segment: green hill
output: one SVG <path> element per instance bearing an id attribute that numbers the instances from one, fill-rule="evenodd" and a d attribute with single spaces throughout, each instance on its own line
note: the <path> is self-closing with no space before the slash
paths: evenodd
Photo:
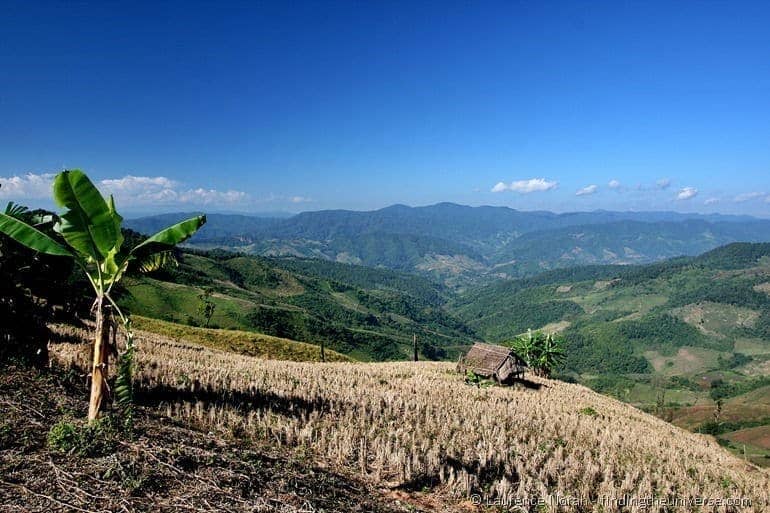
<path id="1" fill-rule="evenodd" d="M 568 369 L 580 373 L 616 371 L 629 372 L 652 372 L 655 362 L 644 352 L 654 351 L 662 355 L 674 355 L 680 347 L 696 347 L 718 352 L 724 357 L 751 351 L 753 360 L 770 351 L 769 320 L 770 295 L 763 290 L 770 279 L 770 244 L 747 244 L 735 243 L 695 258 L 681 258 L 644 266 L 598 266 L 573 268 L 548 272 L 528 279 L 498 283 L 468 292 L 454 303 L 452 311 L 485 338 L 495 342 L 509 338 L 530 328 L 542 328 L 557 324 L 572 348 Z M 614 354 L 613 362 L 606 359 L 607 354 Z"/>
<path id="2" fill-rule="evenodd" d="M 455 301 L 450 310 L 486 339 L 495 342 L 509 339 L 530 328 L 560 332 L 567 342 L 567 357 L 562 376 L 575 379 L 601 391 L 649 409 L 669 410 L 666 415 L 688 417 L 687 408 L 698 409 L 698 423 L 704 423 L 715 416 L 717 399 L 724 401 L 768 384 L 770 371 L 770 244 L 734 243 L 696 257 L 680 258 L 644 266 L 595 266 L 552 271 L 527 279 L 498 283 L 471 291 Z M 766 411 L 744 407 L 739 416 L 745 420 L 765 417 Z"/>
<path id="3" fill-rule="evenodd" d="M 417 334 L 420 354 L 429 359 L 452 358 L 473 340 L 474 332 L 461 321 L 446 312 L 442 307 L 452 295 L 446 288 L 425 279 L 392 271 L 324 261 L 286 258 L 272 259 L 214 251 L 183 253 L 178 267 L 144 276 L 127 278 L 120 302 L 134 314 L 193 326 L 205 324 L 200 309 L 202 291 L 209 289 L 215 308 L 210 327 L 251 331 L 317 345 L 324 341 L 329 349 L 363 360 L 394 360 L 410 358 L 412 351 L 412 336 Z"/>

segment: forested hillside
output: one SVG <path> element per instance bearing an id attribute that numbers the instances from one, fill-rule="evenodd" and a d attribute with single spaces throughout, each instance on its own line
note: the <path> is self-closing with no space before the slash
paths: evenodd
<path id="1" fill-rule="evenodd" d="M 323 341 L 327 347 L 359 359 L 374 360 L 404 359 L 412 354 L 413 335 L 417 335 L 419 351 L 427 359 L 453 358 L 458 351 L 473 341 L 474 333 L 461 321 L 444 311 L 443 306 L 452 293 L 444 287 L 422 278 L 389 271 L 324 261 L 288 258 L 272 259 L 215 251 L 182 253 L 180 265 L 147 276 L 128 278 L 121 302 L 133 313 L 191 325 L 204 325 L 207 321 L 203 312 L 206 302 L 214 305 L 209 327 L 249 330 L 318 345 Z"/>
<path id="2" fill-rule="evenodd" d="M 725 436 L 726 445 L 731 431 L 770 425 L 770 328 L 770 244 L 735 243 L 692 258 L 680 258 L 644 266 L 591 266 L 551 271 L 529 279 L 501 282 L 469 292 L 456 301 L 450 310 L 486 339 L 495 342 L 508 340 L 530 328 L 559 332 L 566 340 L 566 359 L 561 377 L 580 381 L 598 390 L 655 411 L 691 429 L 705 429 Z M 762 441 L 754 450 L 768 455 L 769 445 Z M 732 423 L 708 424 L 721 415 Z"/>
<path id="3" fill-rule="evenodd" d="M 695 255 L 733 241 L 770 241 L 770 221 L 741 216 L 683 214 L 668 212 L 611 212 L 603 211 L 556 214 L 549 212 L 525 212 L 503 207 L 471 207 L 448 203 L 416 208 L 398 205 L 367 212 L 338 210 L 306 212 L 282 220 L 235 215 L 209 215 L 209 224 L 192 239 L 191 244 L 202 249 L 221 248 L 266 256 L 300 256 L 418 273 L 460 288 L 474 284 L 490 283 L 495 280 L 531 276 L 546 270 L 591 264 L 642 264 L 682 255 Z M 167 214 L 128 221 L 128 226 L 143 233 L 150 233 L 159 226 L 180 218 L 184 214 Z"/>

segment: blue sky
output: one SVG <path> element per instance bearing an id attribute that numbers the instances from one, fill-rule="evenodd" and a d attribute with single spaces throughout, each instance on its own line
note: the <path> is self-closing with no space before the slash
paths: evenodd
<path id="1" fill-rule="evenodd" d="M 395 203 L 418 205 L 446 201 L 560 211 L 605 208 L 770 214 L 770 5 L 766 2 L 272 2 L 205 3 L 37 2 L 5 1 L 0 10 L 0 199 L 43 205 L 51 174 L 65 167 L 80 167 L 120 200 L 124 211 L 178 210 L 293 211 L 332 208 L 372 209 Z"/>

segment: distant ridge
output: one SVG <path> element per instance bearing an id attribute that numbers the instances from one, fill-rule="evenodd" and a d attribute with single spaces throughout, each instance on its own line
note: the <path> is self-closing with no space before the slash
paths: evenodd
<path id="1" fill-rule="evenodd" d="M 422 273 L 452 284 L 466 284 L 495 279 L 527 276 L 550 269 L 589 264 L 618 264 L 647 263 L 682 255 L 695 255 L 732 242 L 770 242 L 770 221 L 749 216 L 685 213 L 661 211 L 641 212 L 597 211 L 560 213 L 544 211 L 522 211 L 500 206 L 473 207 L 446 202 L 427 206 L 414 207 L 398 204 L 371 211 L 334 210 L 309 211 L 283 218 L 261 217 L 239 214 L 208 214 L 208 223 L 189 243 L 194 246 L 206 248 L 217 247 L 268 256 L 300 256 Z M 170 223 L 185 218 L 189 212 L 145 217 L 127 221 L 127 226 L 142 233 L 151 233 Z"/>

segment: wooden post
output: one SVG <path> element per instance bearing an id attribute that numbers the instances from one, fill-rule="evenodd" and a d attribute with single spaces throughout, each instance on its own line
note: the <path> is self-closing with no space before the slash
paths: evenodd
<path id="1" fill-rule="evenodd" d="M 96 324 L 91 379 L 91 392 L 89 406 L 88 420 L 92 421 L 98 418 L 106 388 L 106 382 L 108 367 L 108 362 L 109 350 L 108 352 L 110 330 L 109 329 L 109 322 L 107 318 L 110 314 L 110 310 L 108 306 L 104 305 L 104 297 L 97 298 L 96 309 Z"/>
<path id="2" fill-rule="evenodd" d="M 413 361 L 417 362 L 418 361 L 418 357 L 417 340 L 416 334 L 413 334 Z"/>
<path id="3" fill-rule="evenodd" d="M 321 362 L 325 362 L 325 343 L 324 339 L 321 339 L 320 348 L 320 356 Z"/>

